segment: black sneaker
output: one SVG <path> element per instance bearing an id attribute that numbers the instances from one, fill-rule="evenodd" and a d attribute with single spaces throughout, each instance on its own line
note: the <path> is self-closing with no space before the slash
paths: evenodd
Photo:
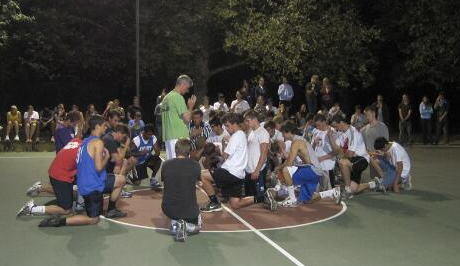
<path id="1" fill-rule="evenodd" d="M 39 223 L 38 227 L 58 227 L 62 226 L 60 224 L 61 219 L 59 215 L 53 215 L 43 220 Z"/>
<path id="2" fill-rule="evenodd" d="M 120 218 L 128 216 L 126 215 L 128 214 L 120 210 L 116 209 L 111 209 L 113 210 L 108 211 L 105 216 L 107 218 Z"/>
<path id="3" fill-rule="evenodd" d="M 176 232 L 174 236 L 174 240 L 178 242 L 185 242 L 186 234 L 186 230 L 185 232 L 186 226 L 185 221 L 182 219 L 181 219 L 177 221 L 177 228 Z"/>
<path id="4" fill-rule="evenodd" d="M 200 209 L 201 212 L 206 212 L 204 213 L 213 212 L 222 211 L 222 207 L 220 203 L 217 203 L 209 202 L 207 206 L 203 208 Z"/>

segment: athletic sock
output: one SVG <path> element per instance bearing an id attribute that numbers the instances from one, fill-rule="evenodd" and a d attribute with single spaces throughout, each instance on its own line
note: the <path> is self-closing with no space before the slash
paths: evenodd
<path id="1" fill-rule="evenodd" d="M 66 226 L 66 218 L 61 218 L 59 224 L 59 226 Z"/>
<path id="2" fill-rule="evenodd" d="M 220 203 L 219 202 L 216 196 L 217 195 L 210 195 L 209 197 L 210 201 L 216 204 Z"/>
<path id="3" fill-rule="evenodd" d="M 109 202 L 107 212 L 112 211 L 110 210 L 115 209 L 116 201 L 109 200 Z"/>
<path id="4" fill-rule="evenodd" d="M 369 182 L 368 181 L 369 187 L 370 189 L 374 189 L 376 187 L 376 183 L 373 181 Z"/>
<path id="5" fill-rule="evenodd" d="M 329 190 L 321 192 L 319 192 L 320 197 L 323 198 L 332 198 L 334 193 L 334 190 L 332 189 Z"/>
<path id="6" fill-rule="evenodd" d="M 33 215 L 40 214 L 45 214 L 46 208 L 45 206 L 36 206 L 32 207 L 30 211 L 32 215 L 33 213 Z"/>
<path id="7" fill-rule="evenodd" d="M 291 201 L 292 202 L 296 202 L 297 200 L 295 194 L 295 190 L 294 186 L 289 186 L 287 187 L 288 191 L 289 197 Z"/>

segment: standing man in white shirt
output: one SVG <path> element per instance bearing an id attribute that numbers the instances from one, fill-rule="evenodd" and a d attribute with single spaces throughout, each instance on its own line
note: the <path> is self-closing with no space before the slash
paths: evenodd
<path id="1" fill-rule="evenodd" d="M 35 112 L 33 105 L 29 105 L 28 107 L 28 111 L 24 113 L 25 131 L 26 138 L 26 142 L 32 142 L 32 137 L 34 136 L 39 120 L 39 114 L 36 110 Z"/>
<path id="2" fill-rule="evenodd" d="M 269 133 L 264 127 L 260 126 L 260 115 L 253 110 L 249 110 L 244 116 L 245 121 L 250 129 L 248 137 L 248 163 L 245 170 L 246 171 L 245 188 L 246 196 L 255 196 L 254 200 L 256 203 L 263 202 L 266 189 L 267 159 L 270 139 Z"/>
<path id="3" fill-rule="evenodd" d="M 283 104 L 285 109 L 285 112 L 289 114 L 289 110 L 291 105 L 292 98 L 294 97 L 294 92 L 292 87 L 288 82 L 287 78 L 284 75 L 282 78 L 282 83 L 279 87 L 278 89 L 279 103 L 280 105 Z"/>
<path id="4" fill-rule="evenodd" d="M 221 168 L 210 170 L 202 170 L 201 175 L 202 186 L 209 197 L 210 201 L 207 206 L 201 209 L 202 212 L 213 212 L 222 210 L 221 204 L 217 198 L 212 182 L 214 182 L 216 186 L 222 190 L 222 196 L 229 197 L 230 206 L 235 209 L 250 205 L 254 203 L 254 196 L 242 198 L 242 187 L 244 183 L 245 171 L 248 161 L 248 148 L 246 135 L 241 129 L 240 124 L 244 122 L 241 115 L 233 113 L 228 113 L 223 119 L 226 129 L 231 134 L 231 138 L 224 138 L 223 143 L 223 150 L 222 157 L 225 160 Z"/>

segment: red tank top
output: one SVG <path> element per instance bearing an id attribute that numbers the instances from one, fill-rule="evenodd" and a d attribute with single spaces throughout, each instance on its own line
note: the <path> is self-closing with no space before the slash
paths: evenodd
<path id="1" fill-rule="evenodd" d="M 82 142 L 81 138 L 74 138 L 63 148 L 59 152 L 54 159 L 50 167 L 48 172 L 50 177 L 55 179 L 61 181 L 69 183 L 73 183 L 77 172 L 77 165 L 76 160 L 79 148 Z"/>

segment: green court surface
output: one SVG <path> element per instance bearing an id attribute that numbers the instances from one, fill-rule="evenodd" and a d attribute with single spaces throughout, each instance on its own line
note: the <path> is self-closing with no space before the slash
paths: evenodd
<path id="1" fill-rule="evenodd" d="M 54 153 L 0 153 L 0 200 L 1 204 L 0 231 L 0 266 L 45 265 L 87 266 L 98 265 L 242 265 L 305 265 L 309 266 L 358 265 L 393 265 L 442 266 L 459 265 L 460 257 L 460 182 L 458 170 L 460 148 L 441 147 L 414 147 L 409 150 L 412 160 L 413 191 L 396 194 L 367 193 L 356 197 L 347 202 L 347 211 L 336 218 L 316 224 L 295 228 L 261 232 L 267 239 L 253 232 L 217 233 L 203 233 L 189 237 L 185 243 L 176 243 L 165 232 L 127 226 L 103 220 L 96 226 L 53 228 L 41 229 L 36 226 L 43 217 L 15 218 L 16 212 L 28 198 L 24 191 L 35 181 L 47 182 L 47 170 Z M 43 203 L 50 201 L 51 197 L 37 197 L 36 202 Z M 277 247 L 282 248 L 284 255 Z"/>

